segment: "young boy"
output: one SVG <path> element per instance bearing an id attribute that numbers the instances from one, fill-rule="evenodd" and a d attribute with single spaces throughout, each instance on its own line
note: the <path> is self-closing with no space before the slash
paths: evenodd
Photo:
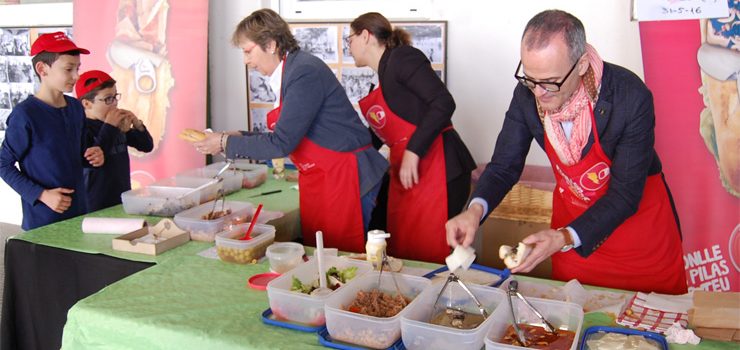
<path id="1" fill-rule="evenodd" d="M 153 142 L 152 137 L 144 125 L 132 112 L 117 108 L 117 103 L 121 95 L 117 93 L 116 82 L 107 73 L 97 70 L 92 70 L 82 74 L 75 87 L 76 95 L 83 105 L 86 118 L 87 142 L 101 147 L 104 152 L 106 161 L 104 166 L 96 168 L 88 167 L 84 168 L 84 178 L 87 191 L 88 209 L 94 211 L 121 203 L 121 193 L 131 189 L 129 156 L 128 151 L 128 145 L 142 152 L 150 152 L 153 148 Z"/>
<path id="2" fill-rule="evenodd" d="M 94 166 L 101 166 L 105 158 L 100 147 L 83 148 L 84 114 L 81 104 L 75 99 L 64 95 L 65 92 L 71 92 L 78 77 L 80 54 L 89 54 L 88 50 L 77 47 L 62 31 L 42 35 L 32 44 L 31 51 L 33 67 L 41 82 L 39 90 L 16 106 L 8 117 L 5 139 L 0 150 L 0 177 L 21 195 L 23 212 L 22 229 L 27 230 L 83 214 L 87 212 L 86 196 L 82 174 L 83 163 L 89 163 Z M 20 169 L 15 166 L 16 161 Z"/>

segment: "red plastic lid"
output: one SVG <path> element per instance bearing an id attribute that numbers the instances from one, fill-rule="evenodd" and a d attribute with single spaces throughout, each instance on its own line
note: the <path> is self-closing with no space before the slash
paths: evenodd
<path id="1" fill-rule="evenodd" d="M 268 283 L 282 274 L 271 272 L 266 273 L 262 273 L 251 276 L 248 280 L 248 284 L 251 288 L 259 290 L 265 290 Z"/>

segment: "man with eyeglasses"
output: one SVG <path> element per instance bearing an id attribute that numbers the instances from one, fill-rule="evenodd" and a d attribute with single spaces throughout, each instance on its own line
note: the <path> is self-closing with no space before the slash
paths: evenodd
<path id="1" fill-rule="evenodd" d="M 654 109 L 651 93 L 638 76 L 622 67 L 602 61 L 595 49 L 586 43 L 584 26 L 575 16 L 559 10 L 548 10 L 535 15 L 527 24 L 521 42 L 521 60 L 515 73 L 517 85 L 491 160 L 478 182 L 467 210 L 446 223 L 447 240 L 452 247 L 470 245 L 480 224 L 500 202 L 520 177 L 533 138 L 545 150 L 551 163 L 556 182 L 553 198 L 552 228 L 528 235 L 522 242 L 531 248 L 531 253 L 511 269 L 512 273 L 527 272 L 552 255 L 553 278 L 560 280 L 578 279 L 581 283 L 632 290 L 676 294 L 686 293 L 687 288 L 683 264 L 679 223 L 654 145 Z"/>
<path id="2" fill-rule="evenodd" d="M 104 165 L 98 168 L 88 167 L 83 168 L 84 179 L 87 192 L 88 211 L 94 211 L 116 205 L 121 203 L 121 193 L 131 189 L 130 170 L 130 163 L 128 147 L 132 147 L 141 152 L 151 152 L 153 148 L 153 138 L 143 123 L 130 111 L 117 108 L 121 95 L 117 92 L 116 81 L 106 73 L 98 70 L 92 70 L 82 74 L 76 84 L 75 89 L 76 94 L 83 106 L 86 117 L 86 143 L 100 146 L 104 152 L 106 161 Z"/>

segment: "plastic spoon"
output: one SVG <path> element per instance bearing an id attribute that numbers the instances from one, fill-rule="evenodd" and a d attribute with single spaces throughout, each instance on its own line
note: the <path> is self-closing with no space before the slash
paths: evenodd
<path id="1" fill-rule="evenodd" d="M 257 208 L 253 217 L 252 217 L 250 225 L 244 236 L 239 239 L 241 240 L 248 240 L 252 239 L 251 234 L 255 224 L 263 206 L 263 205 L 264 204 L 260 203 Z"/>
<path id="2" fill-rule="evenodd" d="M 319 288 L 312 291 L 310 295 L 315 296 L 324 296 L 330 294 L 333 290 L 327 288 L 326 274 L 326 270 L 324 269 L 323 252 L 323 235 L 322 231 L 316 231 L 316 252 L 317 262 L 319 274 Z"/>

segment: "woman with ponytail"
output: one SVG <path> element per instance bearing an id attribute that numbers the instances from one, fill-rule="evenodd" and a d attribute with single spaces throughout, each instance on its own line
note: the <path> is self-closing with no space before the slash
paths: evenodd
<path id="1" fill-rule="evenodd" d="M 359 102 L 362 113 L 375 133 L 390 149 L 390 183 L 388 191 L 387 228 L 391 235 L 388 251 L 394 256 L 441 263 L 449 253 L 445 232 L 445 221 L 461 212 L 469 195 L 471 171 L 476 167 L 472 157 L 458 134 L 452 127 L 451 118 L 455 108 L 454 99 L 435 72 L 426 56 L 419 50 L 411 46 L 411 38 L 408 32 L 398 28 L 393 29 L 390 23 L 383 15 L 374 12 L 363 14 L 350 24 L 351 32 L 347 39 L 350 51 L 358 67 L 369 66 L 379 75 L 379 85 Z"/>

